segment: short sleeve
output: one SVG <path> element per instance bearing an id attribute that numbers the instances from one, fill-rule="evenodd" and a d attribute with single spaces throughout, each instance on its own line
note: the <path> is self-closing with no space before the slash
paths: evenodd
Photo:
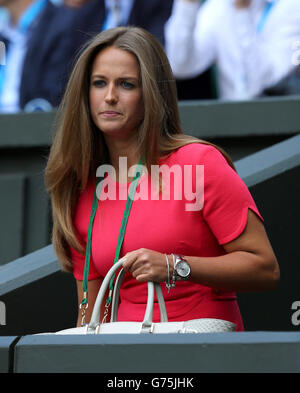
<path id="1" fill-rule="evenodd" d="M 263 222 L 263 219 L 259 212 L 255 203 L 246 185 L 235 171 L 227 162 L 223 155 L 215 148 L 210 146 L 203 157 L 204 169 L 204 203 L 202 212 L 204 219 L 217 239 L 219 244 L 225 244 L 237 238 L 243 231 L 247 223 L 248 211 L 250 208 Z"/>

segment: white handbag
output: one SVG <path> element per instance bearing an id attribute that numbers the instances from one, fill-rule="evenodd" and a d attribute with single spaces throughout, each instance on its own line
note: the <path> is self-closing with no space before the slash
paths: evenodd
<path id="1" fill-rule="evenodd" d="M 159 283 L 148 282 L 148 296 L 146 309 L 144 318 L 142 322 L 117 322 L 117 315 L 119 300 L 119 293 L 122 280 L 125 272 L 121 270 L 116 280 L 112 298 L 111 321 L 107 323 L 100 323 L 100 313 L 101 307 L 107 288 L 112 277 L 122 265 L 122 261 L 119 261 L 110 269 L 103 281 L 98 293 L 94 306 L 90 322 L 89 324 L 83 327 L 72 328 L 56 332 L 55 334 L 108 334 L 126 334 L 155 333 L 200 333 L 231 332 L 235 330 L 235 324 L 231 322 L 219 319 L 204 318 L 186 321 L 174 322 L 168 322 L 166 309 L 162 291 Z M 161 322 L 153 324 L 154 287 L 155 288 L 159 305 Z"/>

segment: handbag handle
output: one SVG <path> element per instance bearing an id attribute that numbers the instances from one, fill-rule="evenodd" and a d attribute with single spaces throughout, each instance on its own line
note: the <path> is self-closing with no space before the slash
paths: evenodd
<path id="1" fill-rule="evenodd" d="M 159 305 L 162 321 L 163 322 L 167 322 L 167 315 L 163 296 L 161 288 L 159 283 L 154 283 L 150 281 L 147 283 L 148 287 L 148 296 L 146 309 L 144 317 L 142 324 L 141 331 L 147 333 L 151 331 L 153 316 L 154 292 L 154 287 L 155 287 Z M 122 265 L 123 261 L 117 261 L 111 268 L 106 275 L 99 290 L 94 306 L 90 322 L 87 329 L 91 329 L 95 330 L 100 324 L 100 312 L 104 297 L 111 278 Z M 119 289 L 120 287 L 121 280 L 119 280 Z"/>
<path id="2" fill-rule="evenodd" d="M 116 279 L 113 293 L 112 298 L 111 313 L 111 317 L 110 322 L 115 322 L 117 321 L 117 317 L 119 302 L 119 294 L 122 281 L 125 274 L 125 273 L 124 269 L 121 269 Z M 160 318 L 161 322 L 168 322 L 168 320 L 166 308 L 160 284 L 158 283 L 154 283 L 154 287 L 156 291 L 158 303 L 159 305 L 160 314 Z"/>

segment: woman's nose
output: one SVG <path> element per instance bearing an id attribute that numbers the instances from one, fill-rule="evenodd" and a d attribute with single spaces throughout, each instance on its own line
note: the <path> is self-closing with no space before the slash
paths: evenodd
<path id="1" fill-rule="evenodd" d="M 112 104 L 117 102 L 118 100 L 117 94 L 117 90 L 114 84 L 108 84 L 107 87 L 106 91 L 105 98 L 106 103 Z"/>

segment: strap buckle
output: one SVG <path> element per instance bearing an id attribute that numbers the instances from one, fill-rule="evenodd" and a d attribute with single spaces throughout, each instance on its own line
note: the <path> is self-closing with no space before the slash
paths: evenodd
<path id="1" fill-rule="evenodd" d="M 88 307 L 87 294 L 87 292 L 84 292 L 83 297 L 83 299 L 80 305 L 79 304 L 79 308 L 81 311 L 81 327 L 82 327 L 86 325 L 85 318 L 86 311 Z"/>
<path id="2" fill-rule="evenodd" d="M 102 323 L 106 323 L 106 320 L 109 312 L 109 308 L 111 303 L 111 297 L 113 292 L 110 288 L 109 292 L 108 297 L 105 304 L 105 308 L 103 316 Z"/>

